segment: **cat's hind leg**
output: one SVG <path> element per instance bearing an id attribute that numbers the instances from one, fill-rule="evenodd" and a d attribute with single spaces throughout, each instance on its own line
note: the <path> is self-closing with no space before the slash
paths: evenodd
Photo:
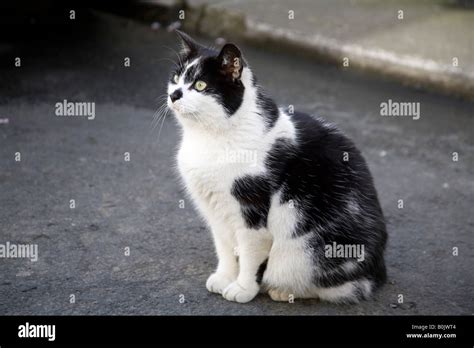
<path id="1" fill-rule="evenodd" d="M 269 295 L 272 300 L 279 302 L 288 302 L 292 299 L 294 299 L 293 295 L 291 294 L 287 291 L 276 289 L 270 289 L 268 292 Z"/>
<path id="2" fill-rule="evenodd" d="M 314 285 L 313 281 L 314 267 L 311 255 L 307 252 L 306 241 L 306 237 L 303 236 L 294 238 L 274 240 L 270 253 L 266 269 L 263 276 L 263 284 L 268 291 L 271 298 L 276 301 L 288 301 L 292 299 L 318 297 L 314 292 Z"/>

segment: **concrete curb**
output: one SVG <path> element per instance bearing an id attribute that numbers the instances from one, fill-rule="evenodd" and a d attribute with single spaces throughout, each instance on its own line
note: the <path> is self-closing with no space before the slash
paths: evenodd
<path id="1" fill-rule="evenodd" d="M 257 23 L 247 18 L 242 12 L 204 4 L 192 5 L 185 1 L 170 1 L 152 0 L 146 2 L 170 8 L 180 8 L 185 10 L 186 16 L 181 23 L 184 30 L 212 37 L 225 37 L 229 39 L 244 40 L 249 43 L 276 48 L 284 47 L 297 50 L 299 54 L 316 57 L 340 66 L 345 69 L 353 68 L 395 80 L 403 84 L 463 98 L 474 101 L 474 74 L 463 71 L 459 68 L 442 65 L 432 60 L 422 59 L 415 56 L 402 55 L 392 52 L 376 48 L 368 48 L 351 44 L 345 44 L 333 39 L 318 35 L 311 36 L 293 31 L 288 31 L 263 23 Z M 343 66 L 344 59 L 348 62 L 350 66 Z"/>
<path id="2" fill-rule="evenodd" d="M 292 33 L 288 33 L 277 28 L 272 28 L 264 24 L 251 23 L 252 30 L 248 33 L 251 37 L 266 38 L 276 43 L 299 47 L 310 53 L 313 53 L 343 67 L 343 62 L 347 57 L 350 67 L 391 78 L 412 86 L 426 88 L 449 94 L 460 96 L 469 99 L 474 99 L 474 75 L 469 75 L 461 72 L 455 68 L 447 69 L 434 61 L 421 59 L 417 57 L 400 55 L 380 49 L 369 49 L 356 45 L 341 44 L 340 42 L 320 36 L 305 37 Z"/>

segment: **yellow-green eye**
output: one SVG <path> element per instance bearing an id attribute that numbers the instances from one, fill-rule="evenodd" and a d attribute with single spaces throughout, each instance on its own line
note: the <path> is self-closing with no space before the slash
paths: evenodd
<path id="1" fill-rule="evenodd" d="M 198 80 L 200 81 L 196 81 L 195 85 L 195 89 L 199 91 L 203 91 L 206 87 L 208 85 L 203 81 L 202 81 Z"/>
<path id="2" fill-rule="evenodd" d="M 174 83 L 176 83 L 177 84 L 179 80 L 179 77 L 176 73 L 173 78 Z"/>

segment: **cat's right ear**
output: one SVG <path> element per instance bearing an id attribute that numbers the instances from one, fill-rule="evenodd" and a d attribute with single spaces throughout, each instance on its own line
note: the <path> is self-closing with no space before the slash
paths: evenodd
<path id="1" fill-rule="evenodd" d="M 184 32 L 178 30 L 174 30 L 180 39 L 181 43 L 181 54 L 188 55 L 192 53 L 196 53 L 198 50 L 200 46 L 197 42 Z"/>
<path id="2" fill-rule="evenodd" d="M 218 57 L 221 67 L 221 73 L 234 81 L 240 79 L 241 77 L 243 67 L 242 56 L 240 49 L 234 44 L 229 43 L 224 45 Z"/>

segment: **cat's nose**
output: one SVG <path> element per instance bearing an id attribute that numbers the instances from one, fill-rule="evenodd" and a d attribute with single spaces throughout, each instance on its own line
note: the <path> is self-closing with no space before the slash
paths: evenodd
<path id="1" fill-rule="evenodd" d="M 181 88 L 180 88 L 176 90 L 171 94 L 170 93 L 170 98 L 173 103 L 177 100 L 181 98 L 183 94 Z"/>

